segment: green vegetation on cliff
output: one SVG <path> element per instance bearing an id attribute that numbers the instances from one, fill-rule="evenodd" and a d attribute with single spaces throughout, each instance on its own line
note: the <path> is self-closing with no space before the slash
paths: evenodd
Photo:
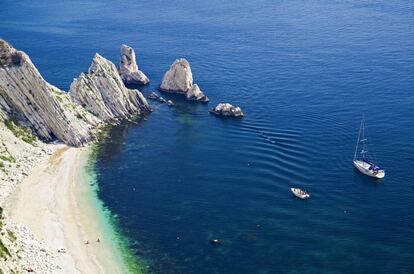
<path id="1" fill-rule="evenodd" d="M 8 259 L 6 258 L 11 256 L 11 255 L 8 249 L 4 244 L 0 235 L 0 259 Z M 0 234 L 3 235 L 3 210 L 0 206 Z"/>
<path id="2" fill-rule="evenodd" d="M 21 139 L 27 143 L 31 144 L 33 145 L 36 140 L 36 138 L 29 129 L 25 128 L 21 126 L 15 121 L 12 119 L 8 119 L 4 121 L 4 122 L 7 128 L 11 131 L 12 131 L 15 136 Z"/>

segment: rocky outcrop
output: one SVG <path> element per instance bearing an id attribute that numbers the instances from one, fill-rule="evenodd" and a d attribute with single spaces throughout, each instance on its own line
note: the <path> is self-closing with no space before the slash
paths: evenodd
<path id="1" fill-rule="evenodd" d="M 233 117 L 243 117 L 244 115 L 240 107 L 237 107 L 232 105 L 228 103 L 219 103 L 216 107 L 210 110 L 210 112 L 216 115 L 222 116 Z"/>
<path id="2" fill-rule="evenodd" d="M 5 41 L 0 39 L 0 118 L 7 119 L 11 118 L 28 127 L 39 137 L 47 141 L 58 139 L 69 145 L 80 146 L 95 139 L 98 126 L 106 122 L 111 122 L 127 118 L 133 115 L 150 111 L 149 105 L 140 91 L 126 88 L 120 77 L 114 64 L 96 53 L 88 73 L 82 73 L 71 85 L 69 93 L 64 92 L 53 86 L 44 80 L 27 55 L 23 52 L 15 49 Z"/>
<path id="3" fill-rule="evenodd" d="M 119 67 L 119 74 L 124 83 L 129 84 L 149 84 L 149 79 L 143 72 L 139 70 L 136 61 L 136 57 L 134 49 L 126 45 L 121 45 L 121 55 Z"/>
<path id="4" fill-rule="evenodd" d="M 181 58 L 176 60 L 171 66 L 169 70 L 165 74 L 160 85 L 160 89 L 167 92 L 184 94 L 188 100 L 194 100 L 202 102 L 208 102 L 209 100 L 200 89 L 197 84 L 193 84 L 193 78 L 191 69 L 190 65 L 186 59 Z"/>
<path id="5" fill-rule="evenodd" d="M 121 119 L 126 119 L 132 115 L 139 114 L 150 111 L 150 108 L 142 93 L 137 90 L 126 88 L 117 72 L 115 65 L 111 62 L 98 54 L 96 54 L 93 59 L 92 63 L 87 74 L 83 73 L 71 83 L 69 94 L 72 101 L 80 105 L 103 121 L 109 122 Z"/>
<path id="6" fill-rule="evenodd" d="M 5 114 L 16 117 L 26 122 L 39 137 L 45 140 L 52 140 L 56 138 L 70 145 L 79 146 L 88 142 L 94 138 L 92 131 L 100 122 L 98 119 L 86 111 L 78 105 L 72 103 L 67 94 L 45 81 L 31 61 L 29 57 L 23 52 L 15 49 L 5 41 L 0 39 L 0 107 Z"/>
<path id="7" fill-rule="evenodd" d="M 147 98 L 153 100 L 157 101 L 161 103 L 167 103 L 167 101 L 165 99 L 154 92 L 152 92 L 148 94 Z"/>
<path id="8" fill-rule="evenodd" d="M 158 100 L 158 99 L 160 96 L 154 92 L 152 92 L 148 94 L 147 97 L 149 99 L 154 100 Z"/>

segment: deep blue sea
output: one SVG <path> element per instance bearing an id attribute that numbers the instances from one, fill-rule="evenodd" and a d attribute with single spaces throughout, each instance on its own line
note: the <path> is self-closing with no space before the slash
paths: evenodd
<path id="1" fill-rule="evenodd" d="M 410 0 L 379 1 L 363 0 L 221 1 L 217 0 L 143 1 L 91 1 L 25 1 L 3 1 L 0 10 L 0 36 L 26 52 L 47 80 L 62 89 L 68 90 L 72 79 L 87 70 L 95 51 L 118 64 L 120 44 L 125 43 L 135 48 L 139 65 L 152 81 L 148 87 L 137 87 L 145 93 L 156 90 L 164 73 L 176 58 L 185 57 L 190 61 L 195 81 L 211 100 L 209 105 L 188 102 L 177 96 L 163 95 L 177 101 L 176 109 L 152 102 L 153 114 L 135 123 L 127 123 L 111 128 L 108 137 L 99 144 L 95 169 L 100 190 L 99 197 L 116 218 L 119 229 L 130 242 L 131 251 L 146 262 L 149 272 L 158 273 L 414 273 L 414 2 Z M 353 168 L 352 160 L 362 114 L 366 116 L 369 144 L 387 173 L 383 180 L 374 180 L 359 173 Z M 246 114 L 242 120 L 220 119 L 209 114 L 208 109 L 223 101 L 239 105 Z M 311 199 L 300 201 L 289 192 L 294 185 L 310 191 Z M 222 245 L 212 245 L 210 239 L 223 240 Z"/>

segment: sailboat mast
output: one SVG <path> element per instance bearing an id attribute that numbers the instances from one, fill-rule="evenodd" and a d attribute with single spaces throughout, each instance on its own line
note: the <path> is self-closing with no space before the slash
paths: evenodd
<path id="1" fill-rule="evenodd" d="M 366 158 L 365 156 L 368 151 L 368 150 L 366 142 L 367 140 L 365 134 L 365 120 L 363 116 L 362 127 L 362 140 L 360 142 L 364 143 L 362 144 L 362 148 L 361 155 L 362 153 L 362 158 L 365 162 Z"/>
<path id="2" fill-rule="evenodd" d="M 354 155 L 354 160 L 356 160 L 356 157 L 357 153 L 360 140 L 361 132 L 362 130 L 363 120 L 362 118 L 359 130 L 357 142 Z"/>

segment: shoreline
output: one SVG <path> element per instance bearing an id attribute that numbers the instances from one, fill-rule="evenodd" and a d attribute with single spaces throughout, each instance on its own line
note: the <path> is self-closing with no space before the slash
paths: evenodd
<path id="1" fill-rule="evenodd" d="M 117 236 L 115 230 L 96 195 L 96 189 L 92 189 L 93 179 L 88 168 L 91 152 L 91 147 L 81 148 L 75 148 L 64 145 L 57 145 L 55 152 L 43 162 L 34 167 L 23 181 L 8 198 L 5 204 L 5 211 L 10 221 L 26 226 L 37 238 L 44 242 L 56 257 L 57 268 L 55 273 L 126 273 L 130 272 L 119 247 L 120 241 Z"/>

